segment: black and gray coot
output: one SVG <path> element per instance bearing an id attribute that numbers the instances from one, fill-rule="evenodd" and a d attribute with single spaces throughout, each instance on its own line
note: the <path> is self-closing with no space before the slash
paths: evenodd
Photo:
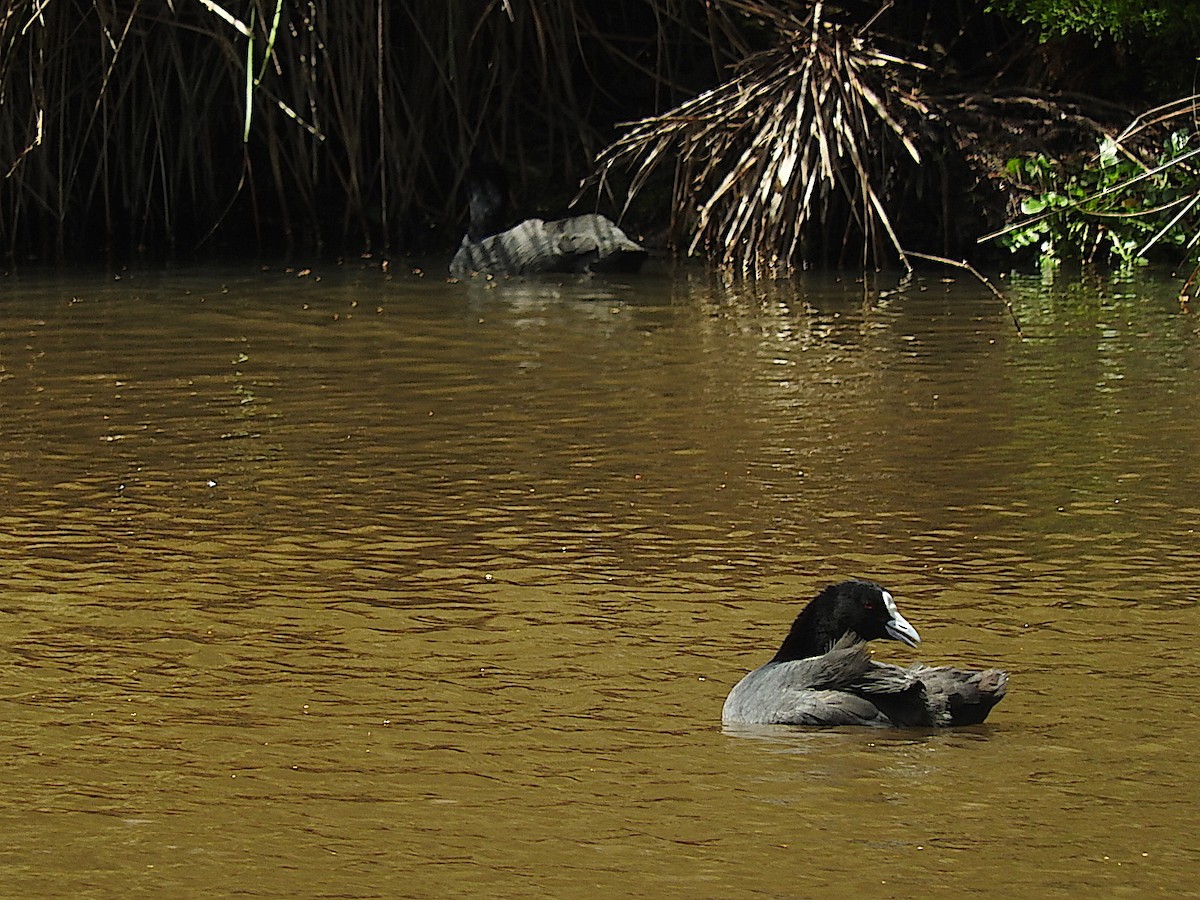
<path id="1" fill-rule="evenodd" d="M 907 668 L 873 661 L 864 642 L 878 638 L 896 640 L 913 647 L 920 643 L 918 633 L 899 612 L 891 594 L 874 582 L 851 580 L 825 588 L 797 617 L 775 658 L 746 675 L 730 692 L 724 704 L 722 719 L 725 724 L 779 724 L 817 726 L 869 725 L 885 727 L 948 726 L 980 724 L 1006 693 L 1008 673 L 995 669 L 973 672 L 947 667 L 916 665 Z"/>
<path id="2" fill-rule="evenodd" d="M 549 221 L 536 218 L 527 219 L 510 228 L 502 227 L 507 206 L 507 183 L 498 166 L 476 164 L 466 180 L 470 214 L 470 227 L 450 264 L 449 273 L 456 278 L 484 275 L 498 276 L 549 273 L 636 272 L 648 254 L 608 218 L 597 214 L 587 214 Z"/>

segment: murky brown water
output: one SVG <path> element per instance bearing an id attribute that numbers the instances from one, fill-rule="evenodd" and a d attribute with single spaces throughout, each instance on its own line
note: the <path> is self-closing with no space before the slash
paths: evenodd
<path id="1" fill-rule="evenodd" d="M 701 277 L 584 284 L 446 285 L 437 278 L 196 273 L 0 280 L 0 823 L 0 895 L 611 896 L 1134 896 L 1196 893 L 1200 655 L 1200 318 L 1178 311 L 1171 281 L 1014 290 L 1028 339 L 1020 341 L 999 304 L 977 288 L 939 284 L 866 304 L 861 285 L 820 281 L 728 290 Z M 886 583 L 926 641 L 918 651 L 880 645 L 881 658 L 1004 665 L 1013 672 L 1010 694 L 984 727 L 943 733 L 720 731 L 720 705 L 731 683 L 771 654 L 801 602 L 824 583 L 857 573 Z"/>

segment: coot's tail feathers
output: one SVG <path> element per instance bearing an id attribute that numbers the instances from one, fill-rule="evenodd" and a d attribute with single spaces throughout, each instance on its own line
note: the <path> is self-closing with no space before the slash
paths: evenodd
<path id="1" fill-rule="evenodd" d="M 1007 690 L 1008 673 L 998 669 L 970 671 L 947 667 L 931 667 L 919 664 L 907 668 L 871 660 L 868 667 L 860 669 L 850 689 L 870 698 L 896 725 L 917 726 L 956 726 L 980 724 L 984 721 L 993 707 L 1003 699 Z"/>
<path id="2" fill-rule="evenodd" d="M 978 724 L 984 721 L 993 707 L 1003 699 L 1007 689 L 1008 673 L 997 668 L 980 671 L 965 671 L 949 667 L 925 668 L 917 674 L 925 685 L 930 711 L 940 719 L 939 723 L 956 726 Z"/>

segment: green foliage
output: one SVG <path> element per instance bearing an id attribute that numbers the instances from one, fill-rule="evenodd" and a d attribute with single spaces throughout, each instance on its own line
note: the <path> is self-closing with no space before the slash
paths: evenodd
<path id="1" fill-rule="evenodd" d="M 1007 173 L 1013 182 L 1033 192 L 1021 202 L 1021 212 L 1028 217 L 1004 234 L 1003 241 L 1014 253 L 1035 247 L 1043 264 L 1053 264 L 1068 259 L 1085 262 L 1116 262 L 1121 268 L 1146 263 L 1149 250 L 1158 245 L 1192 250 L 1200 239 L 1200 173 L 1194 164 L 1200 152 L 1200 135 L 1190 130 L 1177 130 L 1168 137 L 1156 159 L 1147 165 L 1109 138 L 1102 142 L 1099 154 L 1073 170 L 1043 155 L 1007 161 Z"/>
<path id="2" fill-rule="evenodd" d="M 1193 0 L 991 0 L 989 10 L 1005 13 L 1025 22 L 1036 24 L 1044 37 L 1076 33 L 1099 39 L 1103 37 L 1124 38 L 1139 34 L 1155 35 L 1170 30 L 1195 30 L 1200 27 L 1200 5 Z"/>

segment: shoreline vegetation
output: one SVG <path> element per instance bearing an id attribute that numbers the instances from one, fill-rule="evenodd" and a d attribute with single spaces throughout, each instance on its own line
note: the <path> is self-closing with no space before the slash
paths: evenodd
<path id="1" fill-rule="evenodd" d="M 704 258 L 723 270 L 758 276 L 820 266 L 868 269 L 934 259 L 979 264 L 1017 258 L 1130 267 L 1156 258 L 1190 272 L 1200 257 L 1200 97 L 1192 93 L 1200 12 L 1182 0 L 882 0 L 834 3 L 793 0 L 450 0 L 438 5 L 409 0 L 14 0 L 0 16 L 0 257 L 8 260 L 302 254 L 386 256 L 453 252 L 467 223 L 462 175 L 479 154 L 504 161 L 520 217 L 605 212 L 650 246 Z"/>

